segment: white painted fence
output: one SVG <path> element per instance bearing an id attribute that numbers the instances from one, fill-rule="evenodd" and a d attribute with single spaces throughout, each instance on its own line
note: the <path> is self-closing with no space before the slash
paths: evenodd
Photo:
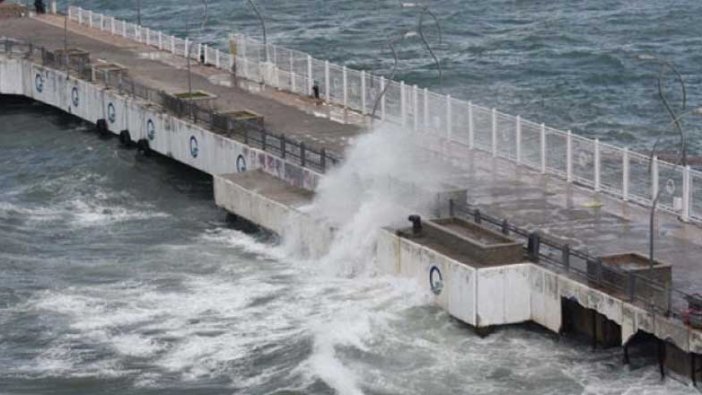
<path id="1" fill-rule="evenodd" d="M 193 45 L 190 55 L 194 60 L 204 56 L 205 62 L 224 70 L 232 70 L 235 65 L 238 76 L 300 95 L 311 95 L 314 83 L 318 85 L 321 97 L 328 102 L 364 114 L 370 114 L 378 99 L 376 117 L 411 129 L 418 132 L 431 134 L 442 140 L 481 150 L 542 173 L 556 176 L 600 192 L 649 207 L 660 189 L 659 208 L 678 215 L 684 221 L 702 222 L 702 172 L 655 159 L 651 164 L 647 156 L 563 131 L 461 100 L 406 84 L 316 59 L 305 53 L 270 44 L 264 45 L 258 40 L 239 34 L 233 36 L 236 43 L 236 59 L 231 54 L 200 44 Z M 189 41 L 77 7 L 70 7 L 69 14 L 71 20 L 180 55 L 186 56 Z M 384 96 L 378 97 L 387 84 Z"/>

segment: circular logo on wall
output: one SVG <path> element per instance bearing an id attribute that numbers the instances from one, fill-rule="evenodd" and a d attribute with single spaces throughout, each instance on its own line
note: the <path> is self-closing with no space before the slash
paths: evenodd
<path id="1" fill-rule="evenodd" d="M 107 109 L 108 121 L 109 119 L 110 123 L 114 123 L 116 119 L 116 110 L 114 105 L 112 104 L 114 103 L 109 103 Z"/>
<path id="2" fill-rule="evenodd" d="M 155 136 L 155 126 L 154 122 L 150 119 L 147 122 L 147 136 L 149 139 L 150 140 L 154 140 Z"/>
<path id="3" fill-rule="evenodd" d="M 198 143 L 197 139 L 193 136 L 191 136 L 190 141 L 190 152 L 193 158 L 195 158 L 197 157 L 199 152 Z"/>
<path id="4" fill-rule="evenodd" d="M 78 89 L 77 87 L 73 87 L 71 93 L 71 97 L 74 108 L 79 106 L 79 94 Z"/>
<path id="5" fill-rule="evenodd" d="M 239 173 L 244 172 L 247 170 L 246 163 L 246 161 L 243 155 L 240 154 L 237 158 L 236 162 L 236 166 L 237 170 Z"/>
<path id="6" fill-rule="evenodd" d="M 44 79 L 41 74 L 37 73 L 35 77 L 35 86 L 37 91 L 41 93 L 42 91 L 43 93 L 44 83 Z"/>
<path id="7" fill-rule="evenodd" d="M 430 270 L 429 278 L 430 284 L 431 289 L 434 294 L 438 296 L 442 292 L 443 286 L 443 282 L 442 275 L 438 267 L 432 266 Z"/>

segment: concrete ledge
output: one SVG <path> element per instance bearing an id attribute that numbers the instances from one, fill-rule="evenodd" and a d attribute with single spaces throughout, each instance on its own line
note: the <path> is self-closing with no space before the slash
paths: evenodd
<path id="1" fill-rule="evenodd" d="M 314 218 L 302 209 L 312 203 L 313 193 L 307 190 L 293 186 L 259 169 L 242 173 L 219 175 L 214 176 L 215 203 L 226 210 L 279 235 L 285 235 L 287 243 L 295 243 L 304 254 L 310 257 L 319 257 L 327 253 L 334 236 L 334 228 L 321 220 Z"/>

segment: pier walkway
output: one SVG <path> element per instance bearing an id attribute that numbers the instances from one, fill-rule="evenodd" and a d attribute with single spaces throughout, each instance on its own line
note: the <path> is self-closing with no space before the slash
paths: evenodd
<path id="1" fill-rule="evenodd" d="M 646 256 L 648 249 L 648 209 L 598 192 L 591 191 L 550 175 L 544 175 L 477 150 L 458 149 L 451 152 L 452 168 L 442 181 L 467 190 L 467 202 L 492 215 L 507 219 L 513 224 L 549 235 L 595 255 L 636 251 Z M 214 106 L 223 111 L 250 110 L 263 116 L 267 127 L 272 131 L 341 154 L 362 131 L 363 116 L 351 113 L 341 117 L 348 122 L 337 122 L 319 115 L 334 109 L 326 110 L 310 98 L 295 96 L 270 88 L 258 93 L 240 87 L 245 85 L 254 90 L 261 88 L 246 81 L 235 81 L 230 74 L 208 66 L 193 64 L 193 88 L 218 95 Z M 89 52 L 93 60 L 100 59 L 126 67 L 130 75 L 144 85 L 174 93 L 188 90 L 185 58 L 152 47 L 70 22 L 69 27 L 69 45 Z M 656 259 L 673 264 L 673 287 L 678 291 L 688 293 L 702 292 L 702 231 L 698 225 L 682 223 L 674 214 L 660 212 L 657 216 Z M 5 20 L 0 26 L 0 35 L 25 41 L 51 49 L 63 49 L 63 17 L 47 15 L 39 17 Z M 683 294 L 673 298 L 676 311 L 685 311 Z M 388 152 L 388 155 L 402 155 L 402 152 Z"/>

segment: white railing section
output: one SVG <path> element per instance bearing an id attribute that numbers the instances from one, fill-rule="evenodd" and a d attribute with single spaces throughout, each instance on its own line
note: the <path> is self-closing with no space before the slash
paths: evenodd
<path id="1" fill-rule="evenodd" d="M 364 114 L 370 114 L 380 93 L 387 86 L 385 94 L 378 100 L 376 118 L 472 148 L 484 151 L 495 157 L 503 158 L 541 173 L 555 176 L 624 200 L 650 206 L 657 193 L 661 191 L 658 208 L 677 215 L 684 221 L 702 222 L 702 172 L 679 166 L 653 158 L 653 164 L 647 156 L 550 127 L 445 95 L 438 94 L 403 82 L 390 81 L 365 71 L 358 71 L 313 58 L 309 54 L 270 44 L 264 45 L 258 40 L 238 34 L 232 36 L 236 57 L 209 46 L 193 42 L 77 7 L 69 7 L 69 18 L 74 21 L 184 57 L 190 44 L 190 57 L 223 70 L 234 71 L 240 77 L 303 96 L 312 95 L 314 85 L 318 85 L 320 97 L 329 103 Z"/>

